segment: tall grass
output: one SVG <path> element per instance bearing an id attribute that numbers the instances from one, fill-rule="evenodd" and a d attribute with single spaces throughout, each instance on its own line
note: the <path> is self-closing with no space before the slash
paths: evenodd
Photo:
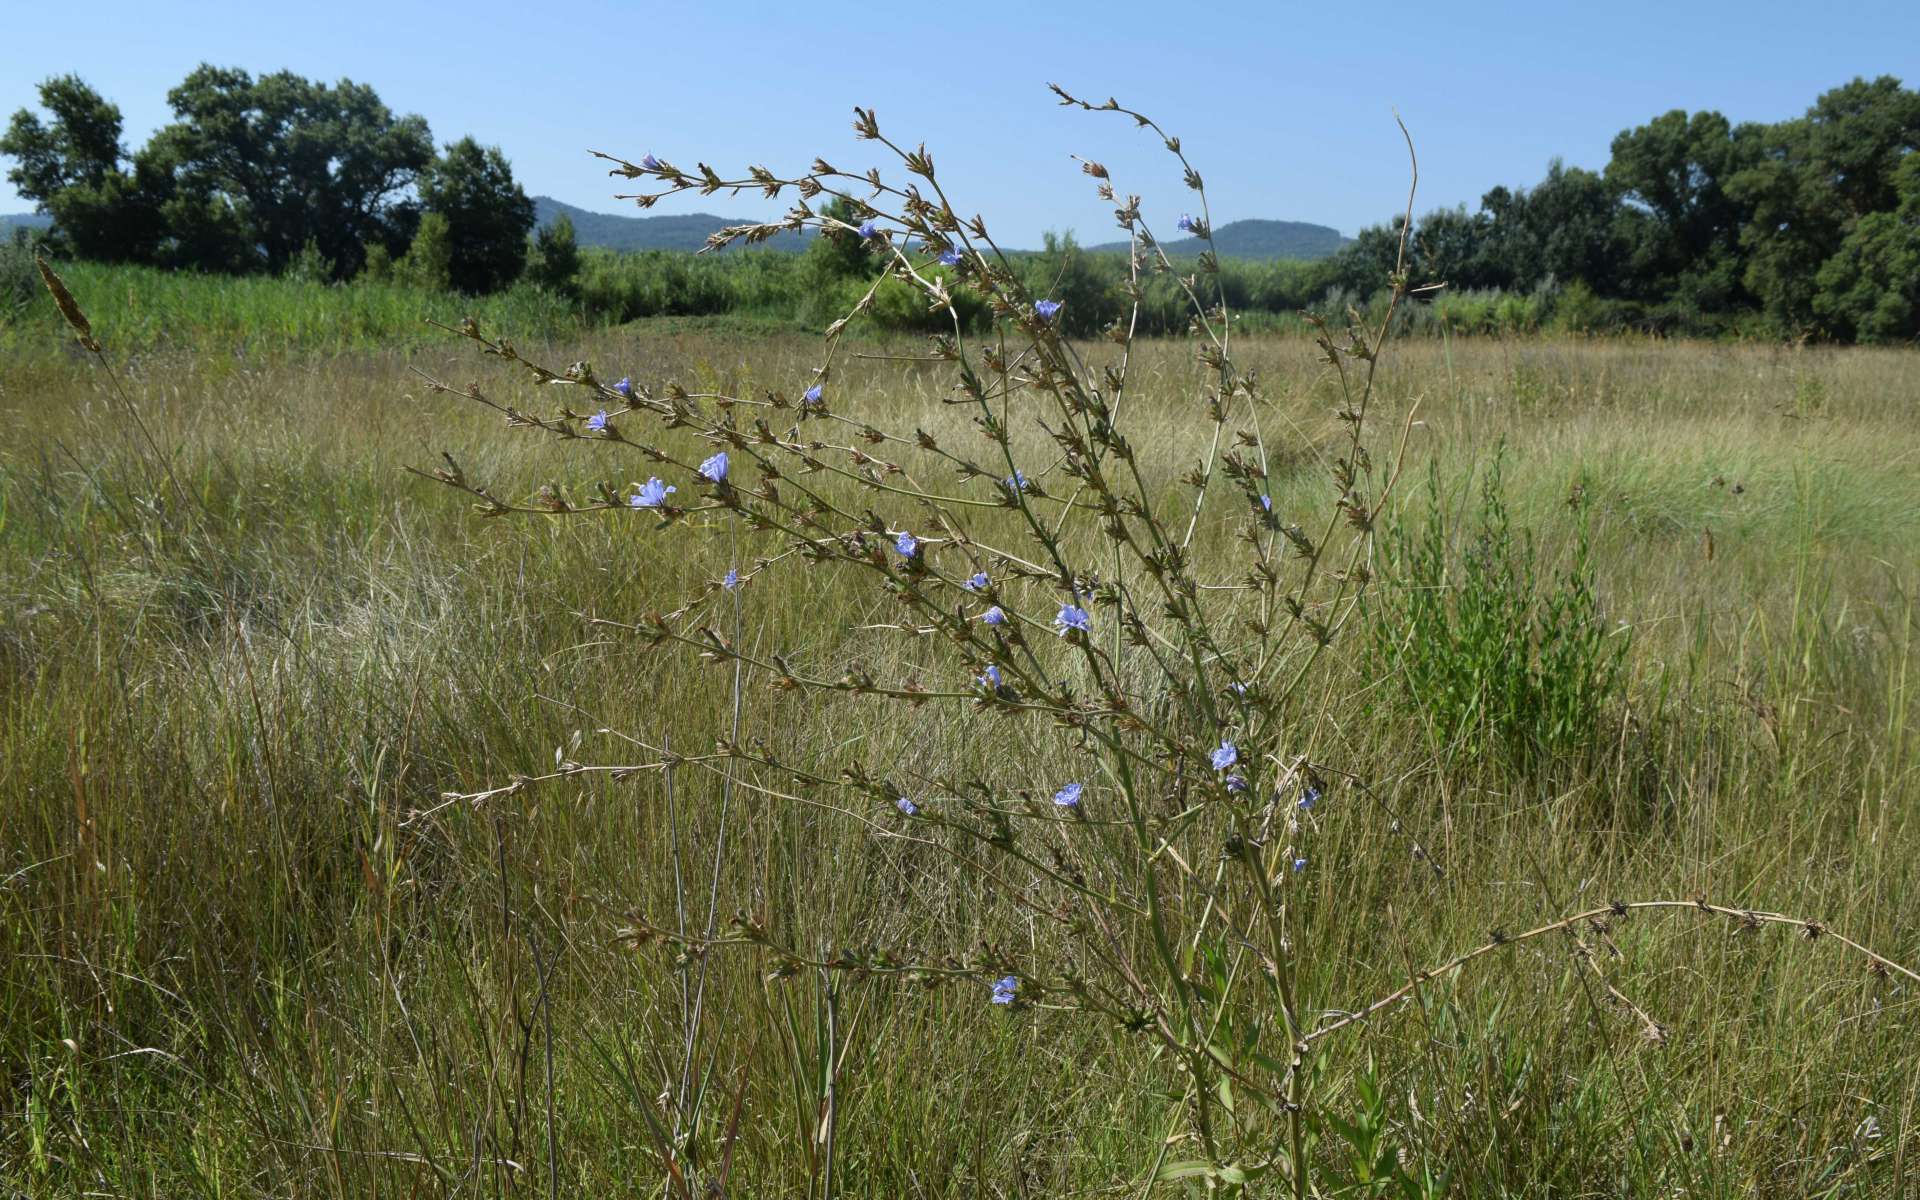
<path id="1" fill-rule="evenodd" d="M 675 319 L 757 333 L 818 329 L 855 307 L 871 282 L 822 247 L 804 254 L 748 249 L 707 256 L 665 251 L 627 253 L 587 250 L 572 286 L 562 293 L 524 282 L 488 297 L 460 297 L 386 280 L 358 279 L 342 285 L 298 277 L 208 275 L 123 265 L 63 262 L 61 269 L 101 319 L 115 325 L 122 353 L 218 346 L 238 355 L 418 346 L 439 340 L 425 321 L 456 322 L 467 314 L 524 338 L 559 338 L 639 320 Z M 1582 290 L 1548 287 L 1524 294 L 1489 291 L 1444 292 L 1430 303 L 1402 307 L 1394 316 L 1395 336 L 1520 336 L 1546 331 L 1634 336 L 1642 328 L 1635 306 L 1596 301 Z M 1318 263 L 1225 261 L 1215 277 L 1240 332 L 1307 334 L 1303 308 L 1339 313 L 1352 303 L 1376 321 L 1385 315 L 1388 294 L 1342 287 Z M 1069 325 L 1075 333 L 1091 334 L 1129 308 L 1130 271 L 1125 255 L 1084 252 L 1069 237 L 1052 241 L 1047 251 L 1011 253 L 1009 260 L 1029 286 L 1071 296 Z M 15 358 L 45 354 L 58 344 L 59 321 L 37 284 L 29 250 L 0 244 L 0 350 Z M 853 331 L 868 335 L 939 332 L 937 320 L 911 289 L 890 280 L 853 322 Z M 1142 336 L 1183 335 L 1191 321 L 1190 300 L 1175 275 L 1156 273 L 1141 277 L 1133 325 Z M 986 306 L 964 290 L 956 295 L 965 328 L 978 333 L 989 320 Z"/>
<path id="2" fill-rule="evenodd" d="M 701 966 L 622 939 L 634 916 L 673 912 L 675 848 L 713 845 L 720 788 L 697 763 L 616 782 L 592 777 L 477 808 L 440 800 L 619 744 L 612 727 L 681 749 L 708 746 L 727 729 L 726 678 L 689 660 L 645 654 L 579 619 L 664 609 L 736 561 L 714 538 L 620 521 L 514 526 L 474 518 L 401 470 L 446 452 L 511 495 L 531 495 L 579 462 L 566 446 L 501 441 L 488 417 L 420 402 L 409 362 L 457 379 L 470 368 L 456 349 L 432 345 L 290 363 L 164 351 L 133 364 L 127 384 L 184 486 L 162 507 L 107 383 L 86 365 L 48 360 L 6 371 L 0 456 L 0 1004 L 1 1180 L 27 1195 L 513 1193 L 612 1194 L 662 1186 L 643 1115 L 681 1070 L 681 982 Z M 1381 378 L 1389 417 L 1421 398 L 1408 464 L 1454 494 L 1505 445 L 1505 502 L 1546 563 L 1573 553 L 1569 485 L 1583 482 L 1597 603 L 1634 631 L 1621 700 L 1578 765 L 1547 776 L 1433 737 L 1427 722 L 1377 703 L 1395 684 L 1357 671 L 1328 678 L 1316 744 L 1366 777 L 1326 779 L 1303 905 L 1321 945 L 1304 989 L 1358 1000 L 1391 992 L 1417 966 L 1615 896 L 1694 894 L 1803 912 L 1906 962 L 1920 956 L 1915 829 L 1915 385 L 1910 354 L 1535 342 L 1403 346 Z M 1366 1027 L 1365 1052 L 1316 1063 L 1328 1118 L 1314 1153 L 1331 1169 L 1390 1150 L 1414 1172 L 1446 1173 L 1453 1194 L 1904 1195 L 1916 1186 L 1911 989 L 1788 931 L 1634 917 L 1588 940 L 1606 981 L 1554 937 L 1517 946 L 1503 967 L 1434 984 Z M 800 1196 L 821 1188 L 821 1062 L 834 1064 L 836 1190 L 846 1195 L 1060 1194 L 1133 1185 L 1181 1114 L 1143 1043 L 1037 1009 L 1009 1020 L 968 991 L 904 989 L 877 976 L 768 978 L 756 959 L 713 955 L 701 1036 L 711 1111 L 732 1120 L 732 1193 Z M 956 925 L 1043 957 L 1063 950 L 1056 930 L 980 893 L 927 847 L 842 813 L 741 797 L 721 894 L 829 947 L 937 947 Z M 803 701 L 749 679 L 741 725 L 800 762 L 831 761 L 851 739 L 944 761 L 1049 761 L 1016 727 L 922 716 L 881 724 L 861 700 Z M 758 638 L 882 674 L 914 663 L 859 631 L 890 611 L 847 583 L 770 571 L 749 587 Z M 812 362 L 810 342 L 638 331 L 589 339 L 591 361 L 744 394 L 786 385 Z M 1271 483 L 1281 511 L 1313 512 L 1337 394 L 1303 340 L 1242 345 L 1286 434 Z M 1142 461 L 1170 477 L 1205 451 L 1179 396 L 1195 370 L 1185 345 L 1137 347 Z M 899 347 L 846 380 L 845 404 L 963 437 L 932 370 Z M 1666 1029 L 1663 1046 L 1610 997 L 1609 983 Z M 1204 522 L 1197 557 L 1228 553 L 1220 523 Z M 118 318 L 76 284 L 110 347 Z M 1375 849 L 1416 839 L 1428 861 Z"/>

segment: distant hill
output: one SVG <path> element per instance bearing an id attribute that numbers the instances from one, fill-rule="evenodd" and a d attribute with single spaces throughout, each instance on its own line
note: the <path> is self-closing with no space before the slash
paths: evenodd
<path id="1" fill-rule="evenodd" d="M 1305 260 L 1324 258 L 1338 251 L 1352 240 L 1329 227 L 1304 222 L 1258 219 L 1243 219 L 1216 227 L 1213 232 L 1217 251 L 1223 258 L 1262 261 L 1286 259 Z M 1170 258 L 1196 258 L 1206 244 L 1198 239 L 1187 237 L 1163 243 Z M 1129 247 L 1128 242 L 1114 242 L 1088 247 L 1094 252 L 1125 252 Z"/>
<path id="2" fill-rule="evenodd" d="M 14 214 L 0 214 L 0 234 L 15 226 L 23 226 L 35 229 L 45 229 L 51 226 L 51 219 L 48 215 L 33 213 L 16 213 Z"/>
<path id="3" fill-rule="evenodd" d="M 542 195 L 534 198 L 537 227 L 544 227 L 563 214 L 572 219 L 578 244 L 621 251 L 663 250 L 698 251 L 705 247 L 708 235 L 727 226 L 748 223 L 744 218 L 731 219 L 702 213 L 678 215 L 624 216 L 588 211 Z M 803 250 L 809 238 L 800 234 L 783 233 L 755 247 L 787 251 Z"/>

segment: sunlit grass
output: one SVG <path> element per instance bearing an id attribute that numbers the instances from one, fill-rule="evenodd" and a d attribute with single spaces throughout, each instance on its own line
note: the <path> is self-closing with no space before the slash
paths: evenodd
<path id="1" fill-rule="evenodd" d="M 484 521 L 402 467 L 456 460 L 522 495 L 545 483 L 646 477 L 644 462 L 510 438 L 473 412 L 424 398 L 410 363 L 458 381 L 482 372 L 451 339 L 293 360 L 165 349 L 169 308 L 88 296 L 97 329 L 161 351 L 131 363 L 128 384 L 192 499 L 154 515 L 134 447 L 95 369 L 45 354 L 0 378 L 0 1010 L 0 1181 L 28 1194 L 338 1195 L 541 1192 L 555 1163 L 563 1195 L 647 1193 L 661 1186 L 637 1113 L 681 1068 L 673 954 L 621 940 L 632 915 L 670 912 L 675 833 L 688 848 L 712 845 L 718 788 L 698 767 L 676 773 L 672 824 L 659 774 L 515 796 L 477 810 L 438 799 L 542 768 L 575 737 L 617 756 L 611 726 L 684 750 L 708 746 L 727 729 L 726 675 L 583 623 L 663 608 L 773 544 L 648 529 L 629 516 L 528 523 Z M 1329 790 L 1304 899 L 1320 948 L 1304 987 L 1316 1012 L 1357 1005 L 1465 947 L 1618 897 L 1689 896 L 1811 915 L 1905 963 L 1920 959 L 1914 707 L 1920 387 L 1912 353 L 1789 351 L 1673 344 L 1491 341 L 1396 345 L 1383 379 L 1386 422 L 1415 413 L 1409 463 L 1455 491 L 1503 445 L 1509 503 L 1550 567 L 1567 551 L 1569 489 L 1585 488 L 1605 615 L 1634 629 L 1625 704 L 1588 760 L 1531 771 L 1465 754 L 1353 669 L 1329 678 L 1316 755 L 1350 765 L 1406 819 L 1401 831 L 1348 787 Z M 1679 916 L 1621 923 L 1606 976 L 1673 1034 L 1656 1047 L 1552 938 L 1434 987 L 1327 1060 L 1322 1087 L 1341 1105 L 1369 1055 L 1404 1153 L 1452 1170 L 1455 1195 L 1901 1195 L 1917 1186 L 1913 992 L 1818 943 Z M 832 1002 L 843 1061 L 836 1172 L 845 1195 L 1062 1194 L 1133 1187 L 1180 1114 L 1147 1045 L 1058 1014 L 995 1012 L 977 992 L 841 977 Z M 848 815 L 741 797 L 723 897 L 818 949 L 873 943 L 940 951 L 957 929 L 1048 951 L 1061 935 L 968 888 L 948 861 Z M 827 995 L 812 974 L 768 982 L 759 959 L 717 956 L 708 1018 L 713 1088 L 742 1095 L 735 1195 L 808 1195 L 820 1117 L 803 1079 Z M 856 739 L 937 772 L 994 755 L 1052 779 L 1048 736 L 1013 723 L 792 699 L 748 681 L 745 732 L 823 764 Z M 581 348 L 601 369 L 749 394 L 806 377 L 810 342 L 634 326 Z M 748 636 L 830 667 L 908 653 L 859 632 L 890 612 L 845 579 L 775 567 L 745 591 Z M 1319 513 L 1336 397 L 1304 342 L 1279 337 L 1240 349 L 1275 406 L 1278 511 Z M 1142 346 L 1142 458 L 1169 481 L 1204 451 L 1201 423 L 1175 405 L 1197 371 L 1187 345 Z M 870 359 L 843 374 L 850 402 L 962 437 L 929 369 Z M 228 334 L 344 319 L 327 304 L 369 303 L 368 342 L 401 320 L 377 294 L 316 288 L 315 313 L 243 313 Z M 566 328 L 511 306 L 483 314 L 531 341 Z M 1226 508 L 1200 553 L 1225 553 Z M 1399 851 L 1412 835 L 1445 873 Z"/>

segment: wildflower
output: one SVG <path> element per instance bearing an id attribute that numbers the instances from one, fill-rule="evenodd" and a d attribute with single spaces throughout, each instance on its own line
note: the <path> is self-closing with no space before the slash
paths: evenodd
<path id="1" fill-rule="evenodd" d="M 996 689 L 1002 685 L 1002 676 L 998 666 L 990 663 L 976 681 L 982 686 L 991 689 Z"/>
<path id="2" fill-rule="evenodd" d="M 603 409 L 587 419 L 585 426 L 588 430 L 597 432 L 602 431 L 606 428 L 608 420 L 608 413 Z"/>
<path id="3" fill-rule="evenodd" d="M 991 1002 L 997 1005 L 1009 1005 L 1014 1002 L 1018 984 L 1017 977 L 1010 975 L 998 980 L 993 984 Z"/>
<path id="4" fill-rule="evenodd" d="M 1237 750 L 1231 741 L 1223 740 L 1220 746 L 1211 753 L 1211 761 L 1213 768 L 1217 771 L 1224 771 L 1233 766 L 1237 761 Z"/>
<path id="5" fill-rule="evenodd" d="M 860 225 L 858 230 L 860 238 L 867 239 L 873 239 L 879 235 L 879 231 L 874 221 L 868 219 Z"/>
<path id="6" fill-rule="evenodd" d="M 1004 486 L 1011 491 L 1024 491 L 1027 486 L 1027 481 L 1022 472 L 1016 468 L 1013 474 L 1002 481 Z"/>
<path id="7" fill-rule="evenodd" d="M 639 165 L 645 170 L 657 172 L 661 170 L 663 164 L 653 154 L 649 153 L 641 161 Z"/>
<path id="8" fill-rule="evenodd" d="M 1063 302 L 1054 300 L 1041 300 L 1034 303 L 1034 311 L 1042 321 L 1051 321 L 1063 306 Z"/>
<path id="9" fill-rule="evenodd" d="M 1005 624 L 1007 617 L 1002 608 L 997 605 L 989 608 L 981 618 L 987 625 L 997 627 Z"/>
<path id="10" fill-rule="evenodd" d="M 974 591 L 981 591 L 989 585 L 989 575 L 984 571 L 980 571 L 963 582 L 962 586 L 965 590 Z"/>
<path id="11" fill-rule="evenodd" d="M 938 262 L 942 265 L 950 267 L 959 265 L 962 260 L 962 252 L 952 244 L 948 244 L 938 257 Z"/>
<path id="12" fill-rule="evenodd" d="M 1271 514 L 1273 505 L 1270 495 L 1262 494 L 1259 498 L 1259 502 L 1263 510 Z"/>
<path id="13" fill-rule="evenodd" d="M 916 555 L 921 543 L 909 532 L 901 531 L 895 541 L 895 549 L 904 557 L 910 559 Z"/>
<path id="14" fill-rule="evenodd" d="M 1083 790 L 1083 784 L 1076 782 L 1072 782 L 1061 787 L 1053 796 L 1053 801 L 1057 806 L 1070 808 L 1078 806 Z"/>
<path id="15" fill-rule="evenodd" d="M 1237 793 L 1246 792 L 1248 785 L 1244 776 L 1237 774 L 1229 774 L 1224 781 L 1229 792 Z"/>
<path id="16" fill-rule="evenodd" d="M 1243 682 L 1236 681 L 1229 685 L 1229 688 L 1237 697 L 1244 698 L 1248 695 L 1248 685 Z"/>
<path id="17" fill-rule="evenodd" d="M 698 475 L 716 484 L 723 483 L 727 480 L 729 466 L 728 455 L 723 451 L 715 454 L 704 461 L 698 469 Z"/>
<path id="18" fill-rule="evenodd" d="M 738 589 L 740 583 L 740 577 L 737 569 L 730 568 L 722 580 L 723 588 L 730 591 Z"/>
<path id="19" fill-rule="evenodd" d="M 1087 612 L 1075 604 L 1063 604 L 1053 623 L 1063 637 L 1069 630 L 1090 631 L 1090 618 Z"/>
<path id="20" fill-rule="evenodd" d="M 1312 785 L 1307 785 L 1298 802 L 1298 807 L 1302 810 L 1311 810 L 1319 800 L 1322 794 L 1319 788 Z"/>
<path id="21" fill-rule="evenodd" d="M 1179 219 L 1176 227 L 1182 231 L 1191 233 L 1195 231 L 1197 227 L 1197 223 L 1191 215 L 1183 214 Z"/>
<path id="22" fill-rule="evenodd" d="M 822 385 L 814 384 L 803 393 L 802 402 L 802 407 L 817 407 L 823 404 Z"/>
<path id="23" fill-rule="evenodd" d="M 633 387 L 630 377 L 623 377 L 612 386 L 612 390 L 626 398 L 632 398 Z"/>
<path id="24" fill-rule="evenodd" d="M 905 816 L 916 816 L 919 810 L 917 805 L 909 798 L 902 796 L 896 800 L 896 806 Z"/>
<path id="25" fill-rule="evenodd" d="M 1293 860 L 1292 867 L 1292 871 L 1297 874 L 1303 872 L 1306 868 L 1308 864 L 1308 860 L 1304 857 L 1297 857 Z"/>
<path id="26" fill-rule="evenodd" d="M 678 491 L 674 486 L 666 485 L 658 478 L 650 478 L 629 501 L 630 505 L 635 508 L 656 508 L 664 505 L 668 495 Z"/>

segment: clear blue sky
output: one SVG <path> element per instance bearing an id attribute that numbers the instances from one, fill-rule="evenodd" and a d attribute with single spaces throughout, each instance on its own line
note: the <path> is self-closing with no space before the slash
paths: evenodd
<path id="1" fill-rule="evenodd" d="M 1142 194 L 1161 229 L 1188 203 L 1163 153 L 1119 119 L 1058 109 L 1043 85 L 1055 80 L 1089 99 L 1115 95 L 1179 133 L 1207 180 L 1217 223 L 1250 215 L 1316 221 L 1350 234 L 1403 204 L 1406 160 L 1391 114 L 1397 109 L 1415 135 L 1422 162 L 1421 209 L 1476 201 L 1491 185 L 1533 183 L 1553 156 L 1598 168 L 1615 133 L 1670 108 L 1716 108 L 1736 121 L 1796 116 L 1822 91 L 1857 75 L 1893 74 L 1920 86 L 1920 0 L 1816 5 L 1758 2 L 1384 3 L 1371 5 L 1047 3 L 871 6 L 727 3 L 712 17 L 699 6 L 556 0 L 526 2 L 140 3 L 15 1 L 0 25 L 0 114 L 32 102 L 32 85 L 48 75 L 77 72 L 123 108 L 131 146 L 168 119 L 164 92 L 200 61 L 371 83 L 394 110 L 424 114 L 440 142 L 468 133 L 504 148 L 526 190 L 602 211 L 629 212 L 585 149 L 736 168 L 752 161 L 793 172 L 819 154 L 844 167 L 877 161 L 848 129 L 853 104 L 874 106 L 891 137 L 926 142 L 958 204 L 983 214 L 1004 245 L 1035 245 L 1043 229 L 1074 229 L 1085 242 L 1108 240 L 1112 220 L 1067 155 L 1075 152 L 1107 162 L 1123 189 Z M 682 201 L 673 210 L 751 216 L 779 210 L 754 197 Z M 0 213 L 28 207 L 0 182 Z"/>

